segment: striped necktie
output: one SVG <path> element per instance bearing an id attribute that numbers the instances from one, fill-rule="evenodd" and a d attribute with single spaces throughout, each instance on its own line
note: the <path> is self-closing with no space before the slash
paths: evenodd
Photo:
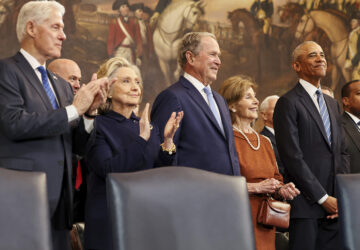
<path id="1" fill-rule="evenodd" d="M 53 108 L 54 109 L 58 109 L 59 107 L 54 94 L 49 84 L 46 69 L 42 66 L 37 67 L 37 68 L 41 74 L 41 75 L 43 86 L 47 95 L 48 95 L 50 101 Z"/>
<path id="2" fill-rule="evenodd" d="M 326 104 L 325 105 L 325 101 L 321 91 L 319 90 L 316 91 L 317 96 L 317 100 L 319 105 L 320 115 L 322 119 L 326 133 L 326 135 L 330 144 L 331 144 L 331 127 L 330 120 Z"/>
<path id="3" fill-rule="evenodd" d="M 223 134 L 224 134 L 224 130 L 220 115 L 220 114 L 216 108 L 216 103 L 213 96 L 211 89 L 207 87 L 203 87 L 205 88 L 203 89 L 206 94 L 208 98 L 209 104 L 209 106 L 212 112 L 218 123 L 219 127 L 220 127 Z"/>

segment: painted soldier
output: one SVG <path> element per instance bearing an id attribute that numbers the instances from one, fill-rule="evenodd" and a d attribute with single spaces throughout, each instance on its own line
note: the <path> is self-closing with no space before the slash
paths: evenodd
<path id="1" fill-rule="evenodd" d="M 129 17 L 130 8 L 129 10 L 129 4 L 127 0 L 117 0 L 112 4 L 112 9 L 119 11 L 119 16 L 111 21 L 109 27 L 108 40 L 107 44 L 107 48 L 109 56 L 115 57 L 120 56 L 125 58 L 129 61 L 138 65 L 142 64 L 141 63 L 140 57 L 142 54 L 142 43 L 140 29 L 134 18 Z"/>

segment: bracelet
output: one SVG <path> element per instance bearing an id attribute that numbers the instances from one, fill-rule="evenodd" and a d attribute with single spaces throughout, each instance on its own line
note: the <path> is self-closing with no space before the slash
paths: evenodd
<path id="1" fill-rule="evenodd" d="M 176 145 L 173 143 L 172 142 L 171 148 L 167 149 L 167 147 L 166 149 L 163 142 L 161 145 L 160 143 L 161 148 L 163 152 L 167 152 L 170 156 L 171 155 L 176 153 Z"/>
<path id="2" fill-rule="evenodd" d="M 92 119 L 96 118 L 97 115 L 91 115 L 87 113 L 84 113 L 84 116 L 87 118 Z"/>

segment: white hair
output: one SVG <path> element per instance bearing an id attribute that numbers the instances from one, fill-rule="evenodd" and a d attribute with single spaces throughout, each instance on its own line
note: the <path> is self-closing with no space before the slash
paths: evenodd
<path id="1" fill-rule="evenodd" d="M 260 105 L 260 109 L 259 107 L 260 112 L 264 112 L 268 109 L 269 105 L 269 102 L 272 100 L 279 99 L 279 96 L 277 95 L 272 95 L 267 97 L 262 101 L 262 103 Z"/>
<path id="2" fill-rule="evenodd" d="M 24 4 L 20 10 L 17 21 L 16 30 L 18 40 L 21 44 L 26 35 L 26 25 L 29 21 L 33 21 L 37 24 L 41 24 L 47 19 L 51 18 L 52 10 L 58 11 L 63 16 L 65 12 L 64 6 L 59 3 L 55 1 L 31 1 Z"/>

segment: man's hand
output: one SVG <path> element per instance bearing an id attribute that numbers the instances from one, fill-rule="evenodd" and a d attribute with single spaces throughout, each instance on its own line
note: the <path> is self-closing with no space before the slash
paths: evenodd
<path id="1" fill-rule="evenodd" d="M 337 199 L 334 197 L 330 196 L 324 201 L 326 202 L 322 203 L 322 207 L 324 208 L 326 212 L 330 214 L 330 215 L 327 216 L 328 219 L 332 219 L 337 217 L 338 210 L 337 203 Z"/>
<path id="2" fill-rule="evenodd" d="M 96 114 L 96 110 L 103 104 L 106 102 L 108 94 L 110 88 L 117 80 L 117 78 L 113 78 L 113 79 L 100 86 L 100 91 L 95 95 L 94 100 L 90 107 L 89 108 L 86 112 L 91 115 L 95 115 Z M 95 74 L 94 73 L 91 80 L 93 81 L 97 80 L 97 75 Z"/>
<path id="3" fill-rule="evenodd" d="M 74 97 L 73 104 L 77 110 L 79 116 L 83 115 L 86 111 L 93 112 L 97 109 L 100 105 L 106 101 L 107 92 L 110 86 L 109 82 L 107 78 L 96 79 L 96 74 L 94 74 L 91 81 L 87 84 L 82 86 L 79 90 Z"/>

